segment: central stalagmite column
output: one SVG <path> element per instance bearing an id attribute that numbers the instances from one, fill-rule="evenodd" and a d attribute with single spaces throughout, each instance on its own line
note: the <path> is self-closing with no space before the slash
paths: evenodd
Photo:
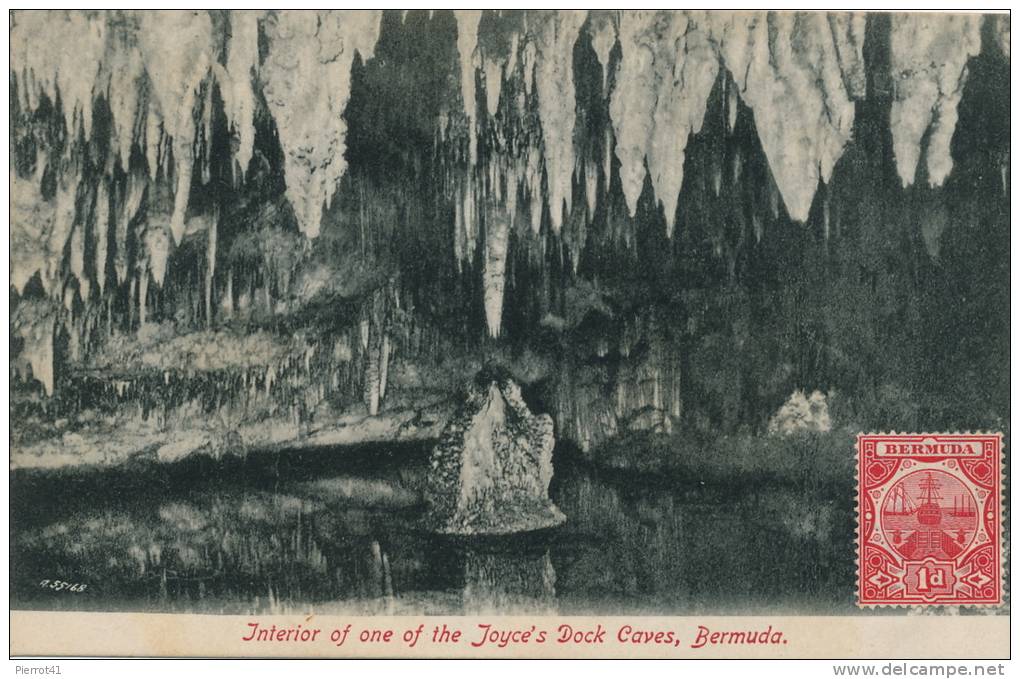
<path id="1" fill-rule="evenodd" d="M 565 518 L 549 499 L 548 490 L 552 476 L 553 422 L 549 415 L 533 415 L 521 397 L 519 386 L 499 370 L 485 369 L 468 386 L 463 405 L 445 429 L 430 458 L 426 496 L 429 507 L 426 523 L 439 532 L 468 535 L 479 534 L 504 534 L 550 527 L 563 522 Z"/>

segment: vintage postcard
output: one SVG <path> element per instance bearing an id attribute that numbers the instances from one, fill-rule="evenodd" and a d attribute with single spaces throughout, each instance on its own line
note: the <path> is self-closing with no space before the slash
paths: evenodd
<path id="1" fill-rule="evenodd" d="M 10 654 L 20 656 L 595 658 L 1000 658 L 1009 657 L 1010 209 L 1010 17 L 1008 13 L 677 10 L 116 10 L 15 10 L 9 14 Z"/>

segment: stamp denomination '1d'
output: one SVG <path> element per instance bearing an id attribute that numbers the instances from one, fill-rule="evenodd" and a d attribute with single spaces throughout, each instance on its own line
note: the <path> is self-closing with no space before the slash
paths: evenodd
<path id="1" fill-rule="evenodd" d="M 858 505 L 858 564 L 857 601 L 860 606 L 903 605 L 997 605 L 1002 603 L 1002 434 L 860 434 L 857 443 Z"/>

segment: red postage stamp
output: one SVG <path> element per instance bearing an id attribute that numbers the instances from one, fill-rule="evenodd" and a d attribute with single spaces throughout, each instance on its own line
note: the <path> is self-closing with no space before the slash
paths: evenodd
<path id="1" fill-rule="evenodd" d="M 857 441 L 858 506 L 857 511 L 858 605 L 863 607 L 889 605 L 997 605 L 1002 603 L 1002 434 L 860 434 Z"/>

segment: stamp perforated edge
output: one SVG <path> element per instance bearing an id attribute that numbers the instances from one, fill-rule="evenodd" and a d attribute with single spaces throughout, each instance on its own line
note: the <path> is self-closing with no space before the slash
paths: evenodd
<path id="1" fill-rule="evenodd" d="M 991 611 L 1004 608 L 1009 604 L 1010 590 L 1007 578 L 1008 572 L 1009 553 L 1005 525 L 1008 516 L 1009 504 L 1005 491 L 1006 479 L 1006 447 L 1004 434 L 998 431 L 990 432 L 981 431 L 973 432 L 891 432 L 860 432 L 856 435 L 854 449 L 854 486 L 853 497 L 855 525 L 854 530 L 854 596 L 857 609 L 903 609 L 907 611 L 921 609 L 933 610 L 970 608 Z M 867 437 L 900 436 L 920 437 L 945 435 L 999 437 L 999 495 L 1000 503 L 999 526 L 999 560 L 1000 602 L 955 604 L 951 603 L 903 603 L 899 604 L 877 603 L 862 603 L 860 589 L 861 524 L 860 509 L 860 446 L 862 439 Z"/>

